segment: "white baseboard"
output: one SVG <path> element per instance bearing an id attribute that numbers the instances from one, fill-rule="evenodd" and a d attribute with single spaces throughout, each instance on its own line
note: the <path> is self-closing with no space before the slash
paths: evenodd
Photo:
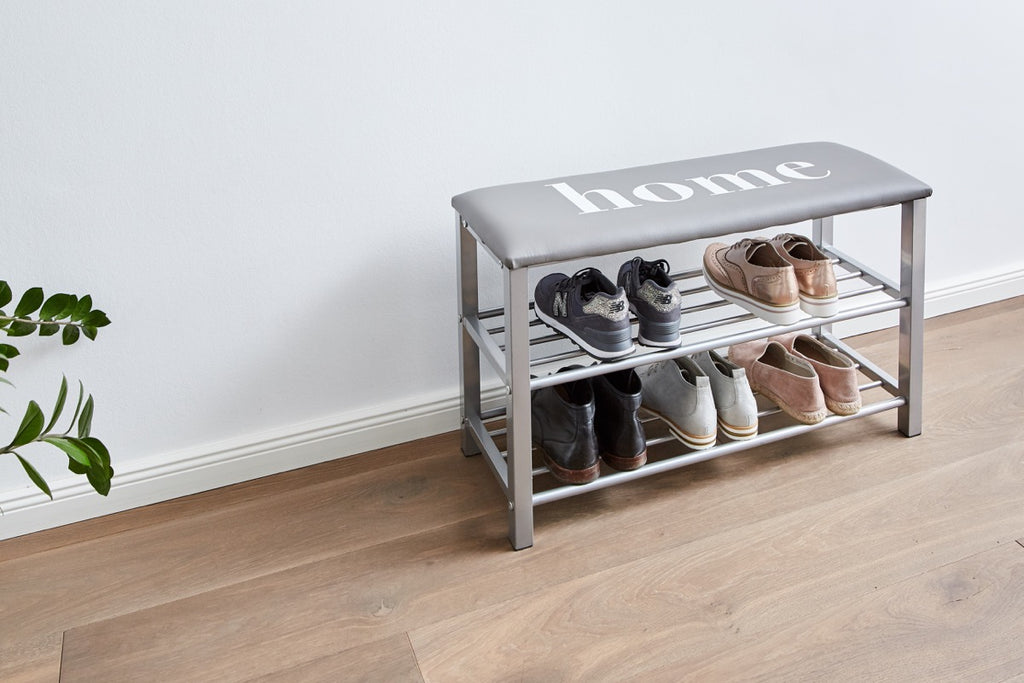
<path id="1" fill-rule="evenodd" d="M 925 299 L 925 317 L 933 317 L 1011 298 L 1024 295 L 1024 268 L 1020 270 L 933 289 L 927 291 Z"/>
<path id="2" fill-rule="evenodd" d="M 217 444 L 209 444 L 130 463 L 117 469 L 109 497 L 97 496 L 83 479 L 77 477 L 52 484 L 53 502 L 30 486 L 0 493 L 0 540 L 204 491 L 452 430 L 458 426 L 459 400 L 457 396 L 444 396 L 406 406 L 378 406 L 373 410 L 343 416 L 339 419 L 286 427 Z M 925 298 L 925 316 L 932 317 L 1024 294 L 1024 270 L 928 291 Z M 895 315 L 889 319 L 879 317 L 864 324 L 837 329 L 842 337 L 894 325 Z M 485 402 L 494 404 L 504 396 L 499 388 L 484 392 Z"/>
<path id="3" fill-rule="evenodd" d="M 0 493 L 0 540 L 147 505 L 303 467 L 456 429 L 459 422 L 459 397 L 447 396 L 409 406 L 381 407 L 331 420 L 289 426 L 273 431 L 215 444 L 207 444 L 115 466 L 113 485 L 107 498 L 97 495 L 82 477 L 74 477 L 51 483 L 52 501 L 28 483 L 20 489 Z M 503 388 L 483 391 L 484 406 L 490 407 L 504 396 Z"/>

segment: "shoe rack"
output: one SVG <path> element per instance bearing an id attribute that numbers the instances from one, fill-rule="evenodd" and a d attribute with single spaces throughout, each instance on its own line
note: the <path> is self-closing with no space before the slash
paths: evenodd
<path id="1" fill-rule="evenodd" d="M 921 433 L 921 409 L 925 198 L 901 202 L 900 280 L 893 282 L 837 248 L 833 242 L 833 216 L 812 220 L 812 240 L 833 260 L 840 291 L 840 312 L 828 318 L 809 317 L 788 325 L 772 325 L 719 298 L 707 286 L 699 268 L 673 273 L 683 297 L 682 345 L 671 350 L 639 346 L 634 354 L 616 361 L 598 362 L 535 318 L 529 285 L 529 267 L 508 268 L 495 259 L 503 274 L 504 306 L 483 310 L 479 309 L 478 253 L 489 254 L 460 215 L 457 221 L 462 407 L 462 451 L 467 456 L 480 455 L 486 460 L 507 500 L 510 542 L 516 550 L 534 545 L 533 519 L 535 507 L 796 436 L 802 433 L 893 410 L 899 431 L 910 438 Z M 710 450 L 692 451 L 669 435 L 648 438 L 648 448 L 671 441 L 678 444 L 678 454 L 653 460 L 633 471 L 605 471 L 591 484 L 535 487 L 535 480 L 546 473 L 546 468 L 534 466 L 531 438 L 531 390 L 797 330 L 807 330 L 859 363 L 863 408 L 853 416 L 832 415 L 815 425 L 795 424 L 787 420 L 747 441 L 731 441 L 723 437 Z M 889 311 L 899 311 L 898 372 L 895 378 L 833 334 L 831 324 Z M 491 365 L 508 391 L 502 408 L 481 411 L 481 362 Z M 880 387 L 882 398 L 868 400 L 864 393 Z M 759 415 L 762 421 L 775 411 L 768 408 Z M 575 369 L 556 371 L 571 365 L 584 365 Z"/>

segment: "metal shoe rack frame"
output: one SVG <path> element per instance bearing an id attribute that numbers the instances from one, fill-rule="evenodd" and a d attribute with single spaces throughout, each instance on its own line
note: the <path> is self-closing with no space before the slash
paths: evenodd
<path id="1" fill-rule="evenodd" d="M 755 329 L 715 336 L 715 329 L 754 319 L 751 314 L 734 315 L 687 326 L 686 316 L 730 305 L 722 299 L 687 307 L 687 295 L 708 291 L 707 285 L 681 289 L 684 299 L 681 347 L 658 350 L 642 347 L 624 359 L 533 377 L 538 366 L 592 360 L 580 349 L 545 355 L 542 348 L 565 337 L 559 334 L 530 335 L 530 328 L 541 324 L 533 314 L 528 282 L 529 268 L 503 268 L 504 306 L 485 310 L 479 309 L 478 240 L 461 216 L 457 219 L 459 300 L 462 449 L 466 456 L 482 454 L 507 498 L 509 538 L 514 549 L 532 547 L 536 506 L 770 443 L 849 420 L 897 409 L 897 429 L 909 438 L 921 434 L 925 198 L 902 203 L 901 226 L 900 281 L 894 283 L 836 248 L 833 243 L 833 216 L 812 220 L 812 240 L 837 263 L 837 280 L 856 280 L 856 289 L 841 288 L 839 314 L 826 318 L 807 318 L 791 325 L 763 325 Z M 533 465 L 531 434 L 531 391 L 541 388 L 797 330 L 808 330 L 855 360 L 871 382 L 861 386 L 861 392 L 881 386 L 891 397 L 866 404 L 853 416 L 831 415 L 816 425 L 793 424 L 762 433 L 748 441 L 726 441 L 703 451 L 684 450 L 679 455 L 651 462 L 636 470 L 605 473 L 592 483 L 534 491 L 533 479 L 547 470 Z M 895 379 L 832 333 L 832 323 L 893 310 L 899 310 L 898 375 Z M 483 412 L 481 401 L 481 356 L 494 368 L 506 388 L 505 407 Z M 702 276 L 699 268 L 672 275 L 679 282 Z M 648 446 L 674 439 L 670 436 L 648 439 Z M 500 450 L 494 438 L 504 435 L 507 449 Z M 505 427 L 488 428 L 503 417 Z M 687 343 L 699 331 L 702 341 Z M 865 297 L 880 292 L 886 296 Z"/>

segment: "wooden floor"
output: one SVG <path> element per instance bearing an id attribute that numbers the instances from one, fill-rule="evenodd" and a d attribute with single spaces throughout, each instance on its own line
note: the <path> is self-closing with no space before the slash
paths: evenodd
<path id="1" fill-rule="evenodd" d="M 896 433 L 893 411 L 537 509 L 536 547 L 513 553 L 506 539 L 504 502 L 482 459 L 461 457 L 454 433 L 0 543 L 0 681 L 334 681 L 779 680 L 1024 681 L 1024 370 L 1019 347 L 1024 324 L 1024 297 L 926 321 L 925 434 L 909 440 Z M 895 333 L 886 331 L 852 340 L 885 368 L 895 368 Z"/>

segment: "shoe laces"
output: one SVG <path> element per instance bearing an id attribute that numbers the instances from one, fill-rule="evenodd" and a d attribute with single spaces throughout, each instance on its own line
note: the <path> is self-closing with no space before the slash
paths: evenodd
<path id="1" fill-rule="evenodd" d="M 765 244 L 769 244 L 768 240 L 761 238 L 743 238 L 734 245 L 734 247 L 746 250 Z"/>
<path id="2" fill-rule="evenodd" d="M 596 282 L 596 278 L 593 272 L 595 269 L 591 267 L 587 267 L 577 271 L 574 275 L 559 282 L 555 286 L 555 292 L 568 292 L 574 289 L 579 284 L 584 286 L 590 282 Z M 591 289 L 581 287 L 581 297 L 584 301 L 588 301 L 597 293 Z"/>
<path id="3" fill-rule="evenodd" d="M 669 270 L 669 265 L 666 259 L 660 259 L 656 261 L 648 262 L 637 256 L 633 261 L 636 265 L 640 282 L 649 279 L 655 279 L 656 283 L 659 274 L 663 274 L 667 277 Z"/>

